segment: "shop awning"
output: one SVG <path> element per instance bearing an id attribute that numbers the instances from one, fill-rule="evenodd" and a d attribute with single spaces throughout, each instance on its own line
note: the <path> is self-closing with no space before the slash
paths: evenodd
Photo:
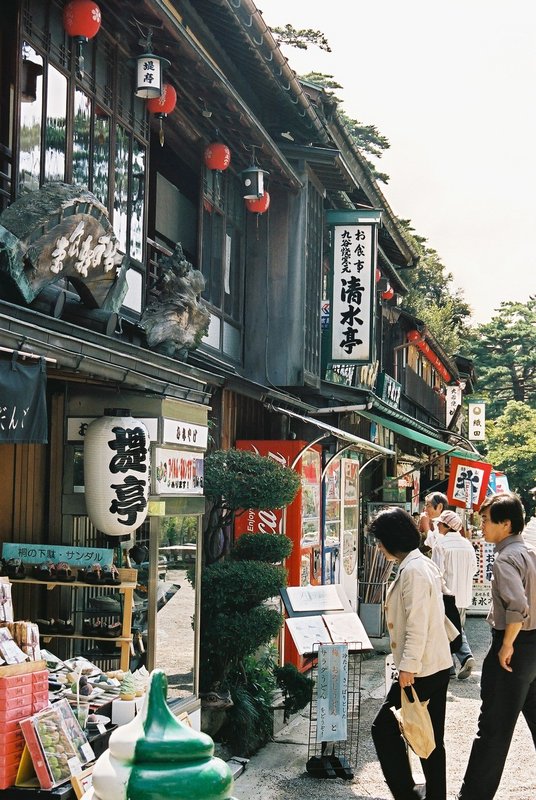
<path id="1" fill-rule="evenodd" d="M 482 460 L 482 456 L 477 452 L 470 451 L 415 430 L 398 422 L 392 420 L 364 410 L 357 411 L 358 414 L 397 433 L 402 436 L 430 447 L 438 451 L 444 453 L 460 458 L 475 460 Z"/>
<path id="2" fill-rule="evenodd" d="M 354 444 L 356 448 L 364 451 L 387 456 L 396 456 L 395 452 L 389 449 L 371 442 L 348 432 L 311 417 L 299 414 L 290 410 L 276 406 L 270 403 L 268 406 L 272 411 L 283 414 L 314 426 L 349 444 Z"/>

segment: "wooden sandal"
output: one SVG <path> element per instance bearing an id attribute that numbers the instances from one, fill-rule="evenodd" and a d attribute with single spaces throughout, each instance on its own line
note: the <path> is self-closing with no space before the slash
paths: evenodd
<path id="1" fill-rule="evenodd" d="M 56 571 L 57 581 L 66 582 L 72 582 L 76 579 L 69 565 L 65 562 L 61 562 L 56 565 Z"/>

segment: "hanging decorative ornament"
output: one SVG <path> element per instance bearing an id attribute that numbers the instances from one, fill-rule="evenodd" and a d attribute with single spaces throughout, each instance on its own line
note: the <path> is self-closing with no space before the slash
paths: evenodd
<path id="1" fill-rule="evenodd" d="M 145 39 L 140 40 L 140 44 L 144 47 L 145 51 L 136 58 L 136 84 L 135 95 L 140 98 L 148 100 L 153 99 L 157 99 L 161 96 L 163 89 L 163 71 L 171 65 L 170 61 L 153 53 L 152 37 L 153 33 L 152 28 L 148 27 Z M 143 37 L 143 31 L 138 22 L 136 23 Z"/>
<path id="2" fill-rule="evenodd" d="M 84 474 L 86 509 L 90 520 L 96 529 L 110 536 L 126 536 L 135 531 L 143 522 L 147 516 L 150 478 L 150 441 L 147 429 L 141 421 L 133 418 L 128 409 L 105 409 L 104 416 L 91 422 L 87 429 L 84 441 Z"/>
<path id="3" fill-rule="evenodd" d="M 395 293 L 393 288 L 392 288 L 390 284 L 387 284 L 386 290 L 382 292 L 382 299 L 387 300 L 391 300 L 394 296 Z"/>
<path id="4" fill-rule="evenodd" d="M 265 213 L 268 209 L 270 205 L 270 196 L 266 190 L 263 195 L 258 198 L 252 199 L 246 198 L 245 203 L 247 210 L 253 213 L 261 214 Z"/>
<path id="5" fill-rule="evenodd" d="M 75 39 L 77 46 L 77 64 L 76 73 L 78 78 L 82 79 L 84 75 L 84 68 L 83 45 L 97 34 L 100 28 L 102 19 L 99 6 L 92 0 L 72 0 L 64 7 L 63 16 L 63 20 L 64 28 L 68 35 Z"/>
<path id="6" fill-rule="evenodd" d="M 229 167 L 231 160 L 231 152 L 228 146 L 221 142 L 216 141 L 211 143 L 205 148 L 204 155 L 204 162 L 207 168 L 212 170 L 223 171 Z"/>
<path id="7" fill-rule="evenodd" d="M 381 270 L 378 268 L 376 268 L 375 273 L 375 282 L 377 283 L 381 280 L 382 276 Z"/>
<path id="8" fill-rule="evenodd" d="M 147 108 L 149 112 L 154 114 L 160 121 L 159 140 L 162 147 L 164 144 L 164 136 L 162 120 L 170 114 L 175 108 L 177 100 L 177 94 L 175 89 L 171 84 L 165 83 L 162 88 L 162 94 L 158 97 L 147 100 Z"/>

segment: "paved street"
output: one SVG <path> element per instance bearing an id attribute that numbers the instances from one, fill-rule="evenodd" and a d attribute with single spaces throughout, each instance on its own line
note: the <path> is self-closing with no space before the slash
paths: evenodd
<path id="1" fill-rule="evenodd" d="M 362 678 L 361 728 L 357 762 L 354 780 L 311 778 L 305 770 L 309 730 L 308 710 L 296 717 L 277 735 L 276 739 L 251 759 L 244 773 L 237 778 L 234 793 L 238 800 L 303 800 L 353 798 L 360 800 L 393 800 L 383 780 L 369 732 L 371 723 L 384 695 L 384 656 L 376 655 L 364 660 Z M 479 694 L 480 665 L 489 645 L 489 627 L 483 618 L 470 618 L 467 622 L 466 631 L 478 665 L 471 677 L 466 681 L 452 680 L 449 685 L 446 730 L 448 785 L 448 799 L 453 800 L 461 782 L 475 730 L 480 701 Z M 495 800 L 536 800 L 536 754 L 526 723 L 521 719 L 518 723 L 500 788 Z"/>

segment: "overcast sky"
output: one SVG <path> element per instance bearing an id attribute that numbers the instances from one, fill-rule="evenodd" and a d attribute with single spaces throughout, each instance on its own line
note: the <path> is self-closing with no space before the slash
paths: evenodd
<path id="1" fill-rule="evenodd" d="M 303 52 L 295 48 L 282 48 L 292 67 L 300 75 L 313 70 L 332 75 L 345 89 L 337 92 L 348 115 L 366 124 L 374 124 L 392 145 L 377 163 L 379 170 L 391 176 L 388 185 L 379 184 L 396 216 L 411 219 L 416 232 L 427 239 L 454 277 L 453 288 L 462 288 L 477 323 L 488 321 L 502 300 L 526 301 L 536 290 L 535 259 L 536 128 L 536 0 L 450 0 L 444 3 L 429 0 L 276 0 L 256 0 L 267 24 L 272 27 L 291 23 L 294 27 L 321 29 L 327 37 L 333 52 L 325 53 L 314 46 Z"/>

